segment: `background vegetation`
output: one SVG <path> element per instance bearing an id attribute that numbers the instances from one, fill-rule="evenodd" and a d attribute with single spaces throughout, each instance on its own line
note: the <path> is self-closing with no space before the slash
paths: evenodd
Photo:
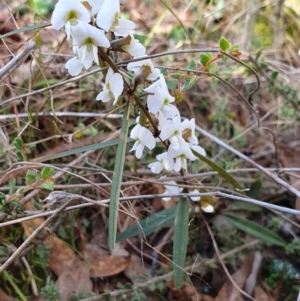
<path id="1" fill-rule="evenodd" d="M 215 214 L 202 214 L 197 204 L 191 204 L 192 210 L 189 221 L 189 238 L 184 286 L 175 291 L 171 272 L 172 266 L 173 227 L 177 198 L 165 203 L 159 198 L 142 197 L 164 192 L 161 180 L 151 174 L 146 165 L 155 159 L 155 150 L 137 161 L 131 153 L 126 154 L 118 226 L 117 248 L 110 253 L 107 240 L 108 202 L 95 205 L 92 201 L 109 199 L 117 146 L 113 141 L 118 138 L 123 110 L 94 100 L 104 84 L 102 76 L 94 72 L 74 78 L 70 77 L 64 65 L 72 54 L 64 33 L 56 31 L 48 24 L 55 4 L 52 0 L 2 1 L 0 15 L 0 69 L 30 41 L 35 41 L 36 46 L 20 65 L 0 79 L 0 263 L 0 300 L 103 300 L 110 298 L 121 300 L 243 300 L 245 292 L 256 300 L 296 300 L 299 288 L 299 224 L 296 216 L 215 195 L 202 198 L 202 203 L 211 203 L 215 208 Z M 238 44 L 241 52 L 240 60 L 255 70 L 260 82 L 260 89 L 247 100 L 258 85 L 256 76 L 248 67 L 230 59 L 213 66 L 210 71 L 228 83 L 209 75 L 198 76 L 193 86 L 182 90 L 184 101 L 177 105 L 183 116 L 194 119 L 199 127 L 259 164 L 284 181 L 299 189 L 299 145 L 300 139 L 299 90 L 300 8 L 297 0 L 252 1 L 156 0 L 138 1 L 124 0 L 122 12 L 137 24 L 136 35 L 147 48 L 148 54 L 191 49 L 218 48 L 221 36 L 225 36 L 232 44 Z M 220 176 L 217 169 L 200 160 L 190 166 L 186 184 L 206 192 L 224 192 L 252 198 L 292 209 L 300 209 L 300 200 L 240 157 L 199 132 L 200 143 L 205 149 L 210 160 L 227 171 L 225 178 Z M 181 77 L 190 75 L 185 69 L 191 69 L 193 60 L 200 64 L 199 53 L 187 53 L 159 57 L 153 61 L 170 75 L 179 71 Z M 25 240 L 38 226 L 43 228 L 33 240 Z M 235 190 L 228 175 L 232 176 L 242 188 Z M 17 251 L 17 257 L 6 267 L 7 260 Z M 55 209 L 61 210 L 52 220 L 48 220 Z M 73 206 L 72 210 L 62 212 L 67 206 Z M 6 35 L 20 27 L 15 35 Z M 169 175 L 180 181 L 178 174 Z M 242 100 L 233 87 L 246 99 Z M 174 86 L 170 76 L 169 86 Z M 257 116 L 261 124 L 258 129 Z M 34 215 L 35 219 L 25 218 Z"/>

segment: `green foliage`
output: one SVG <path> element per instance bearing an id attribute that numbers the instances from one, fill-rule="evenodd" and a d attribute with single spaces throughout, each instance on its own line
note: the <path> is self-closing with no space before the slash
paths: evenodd
<path id="1" fill-rule="evenodd" d="M 121 233 L 117 235 L 117 242 L 139 235 L 142 237 L 147 236 L 156 231 L 174 222 L 177 209 L 177 205 L 175 205 L 170 208 L 157 212 L 151 215 L 145 219 L 134 224 Z"/>
<path id="2" fill-rule="evenodd" d="M 285 250 L 286 254 L 288 255 L 292 254 L 296 254 L 298 257 L 300 254 L 300 242 L 298 238 L 294 238 L 291 242 L 286 245 Z"/>
<path id="3" fill-rule="evenodd" d="M 48 178 L 48 177 L 52 177 L 55 173 L 55 169 L 50 167 L 44 167 L 41 172 L 41 178 L 44 180 Z"/>
<path id="4" fill-rule="evenodd" d="M 231 44 L 230 43 L 225 37 L 221 37 L 219 41 L 219 46 L 221 50 L 225 51 L 230 48 Z"/>
<path id="5" fill-rule="evenodd" d="M 224 214 L 225 219 L 231 224 L 238 229 L 247 233 L 261 240 L 266 243 L 273 244 L 278 246 L 285 247 L 286 245 L 286 241 L 281 237 L 279 235 L 264 227 L 259 225 L 256 223 L 241 217 L 237 215 L 229 214 L 231 213 L 228 213 Z"/>
<path id="6" fill-rule="evenodd" d="M 53 0 L 27 0 L 28 3 L 30 7 L 34 12 L 36 14 L 42 17 L 43 17 L 47 16 L 50 12 L 50 11 L 54 9 L 54 5 Z"/>
<path id="7" fill-rule="evenodd" d="M 42 288 L 40 293 L 46 300 L 47 301 L 61 301 L 61 297 L 57 289 L 54 284 L 53 279 L 52 281 L 50 277 L 48 277 L 46 281 L 46 283 L 45 287 Z"/>
<path id="8" fill-rule="evenodd" d="M 298 292 L 298 285 L 296 280 L 299 276 L 299 274 L 292 264 L 286 262 L 280 259 L 274 259 L 265 267 L 264 272 L 264 277 L 266 285 L 272 289 L 275 289 L 279 282 L 280 282 L 283 287 L 281 298 L 280 300 L 294 300 L 293 298 L 285 299 L 293 293 Z"/>
<path id="9" fill-rule="evenodd" d="M 187 247 L 189 235 L 189 203 L 188 199 L 184 198 L 180 198 L 178 203 L 174 225 L 174 231 L 173 254 L 173 265 L 174 285 L 176 289 L 179 289 L 182 285 L 185 272 L 184 270 L 186 258 Z"/>
<path id="10" fill-rule="evenodd" d="M 120 191 L 123 174 L 123 172 L 127 142 L 128 131 L 129 123 L 128 117 L 129 109 L 129 101 L 126 105 L 122 122 L 122 126 L 120 140 L 118 146 L 116 157 L 114 172 L 114 176 L 111 189 L 111 194 L 109 212 L 109 225 L 108 229 L 109 233 L 109 245 L 111 249 L 114 249 L 116 241 L 117 223 L 119 204 Z"/>
<path id="11" fill-rule="evenodd" d="M 203 66 L 207 66 L 206 65 L 210 60 L 212 60 L 213 57 L 211 53 L 200 53 L 200 62 Z"/>
<path id="12" fill-rule="evenodd" d="M 37 171 L 30 169 L 32 170 L 28 170 L 25 177 L 25 181 L 26 185 L 30 185 L 39 180 L 40 179 L 40 175 L 37 172 Z"/>

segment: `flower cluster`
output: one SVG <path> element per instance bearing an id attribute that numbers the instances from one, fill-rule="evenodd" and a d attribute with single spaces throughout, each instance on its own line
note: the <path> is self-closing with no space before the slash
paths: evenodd
<path id="1" fill-rule="evenodd" d="M 145 147 L 152 151 L 158 142 L 162 142 L 166 148 L 166 151 L 156 156 L 157 161 L 148 165 L 153 173 L 158 174 L 163 171 L 170 172 L 187 171 L 187 160 L 193 161 L 197 159 L 193 152 L 196 152 L 205 157 L 205 150 L 198 145 L 198 140 L 195 134 L 195 120 L 182 120 L 180 113 L 175 104 L 175 99 L 169 92 L 165 78 L 158 68 L 154 67 L 151 60 L 147 59 L 145 47 L 134 37 L 133 32 L 135 25 L 132 21 L 120 18 L 120 5 L 119 0 L 59 0 L 55 7 L 51 21 L 53 27 L 58 30 L 64 26 L 68 39 L 72 39 L 72 48 L 75 55 L 65 65 L 71 76 L 79 75 L 83 68 L 88 69 L 94 64 L 99 65 L 99 48 L 103 50 L 108 56 L 111 51 L 126 52 L 134 58 L 142 58 L 127 65 L 127 70 L 134 72 L 134 86 L 144 85 L 143 93 L 146 97 L 145 107 L 148 111 L 150 116 L 158 121 L 156 130 L 160 133 L 155 136 L 147 126 L 144 118 L 137 117 L 137 123 L 131 131 L 130 135 L 135 141 L 131 151 L 135 151 L 136 158 L 141 158 Z M 124 79 L 117 69 L 110 66 L 107 71 L 103 91 L 95 98 L 104 102 L 112 101 L 115 106 L 124 89 Z M 173 191 L 180 192 L 174 181 L 166 184 L 166 193 Z M 105 58 L 100 56 L 104 63 Z M 196 197 L 191 199 L 200 200 Z"/>

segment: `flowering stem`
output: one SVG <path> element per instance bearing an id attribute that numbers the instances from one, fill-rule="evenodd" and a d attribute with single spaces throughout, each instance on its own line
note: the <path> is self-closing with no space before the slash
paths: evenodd
<path id="1" fill-rule="evenodd" d="M 152 118 L 150 114 L 143 104 L 142 104 L 137 96 L 133 95 L 135 101 L 147 117 L 152 126 L 154 130 L 154 135 L 156 138 L 159 137 L 160 131 L 155 123 Z"/>

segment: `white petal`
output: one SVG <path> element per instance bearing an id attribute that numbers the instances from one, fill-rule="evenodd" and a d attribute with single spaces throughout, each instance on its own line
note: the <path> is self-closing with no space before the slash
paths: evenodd
<path id="1" fill-rule="evenodd" d="M 163 107 L 164 95 L 160 89 L 156 89 L 154 92 L 154 95 L 148 95 L 147 100 L 147 105 L 149 112 L 154 113 L 152 114 L 157 114 L 161 109 Z"/>
<path id="2" fill-rule="evenodd" d="M 80 62 L 79 58 L 78 57 L 74 57 L 67 61 L 66 65 L 65 63 L 65 68 L 68 69 L 69 74 L 73 76 L 77 76 L 82 70 L 83 66 Z"/>
<path id="3" fill-rule="evenodd" d="M 150 130 L 146 129 L 145 127 L 141 127 L 139 134 L 139 139 L 147 148 L 151 150 L 152 149 L 155 147 L 156 141 L 152 134 Z"/>
<path id="4" fill-rule="evenodd" d="M 141 125 L 140 124 L 136 124 L 134 128 L 132 129 L 130 134 L 130 138 L 135 139 L 135 140 L 138 139 L 139 134 L 141 127 Z"/>
<path id="5" fill-rule="evenodd" d="M 86 69 L 89 69 L 92 65 L 94 58 L 93 52 L 88 51 L 87 46 L 83 46 L 78 49 L 78 55 L 80 59 L 82 64 L 83 64 Z"/>
<path id="6" fill-rule="evenodd" d="M 87 29 L 88 37 L 92 38 L 94 43 L 94 45 L 107 48 L 110 46 L 110 43 L 103 30 L 97 28 L 89 24 L 87 24 Z"/>
<path id="7" fill-rule="evenodd" d="M 136 39 L 134 39 L 133 35 L 130 34 L 131 38 L 130 44 L 129 45 L 125 45 L 121 47 L 123 51 L 125 51 L 127 52 L 134 57 L 144 56 L 146 53 L 146 48 Z"/>
<path id="8" fill-rule="evenodd" d="M 144 146 L 142 143 L 139 143 L 139 145 L 137 147 L 135 155 L 137 159 L 138 157 L 138 159 L 142 157 Z"/>
<path id="9" fill-rule="evenodd" d="M 57 4 L 56 3 L 55 8 L 52 14 L 51 21 L 52 26 L 57 30 L 63 27 L 70 19 L 69 20 L 70 15 L 75 15 L 76 19 L 86 23 L 89 23 L 91 18 L 89 13 L 85 7 L 79 2 L 77 1 L 63 0 L 59 0 Z"/>
<path id="10" fill-rule="evenodd" d="M 110 67 L 109 67 L 107 72 L 106 77 L 105 83 L 109 83 L 110 78 L 114 73 L 113 69 Z"/>
<path id="11" fill-rule="evenodd" d="M 213 206 L 209 204 L 205 204 L 205 207 L 204 205 L 202 206 L 201 207 L 202 210 L 207 213 L 213 213 L 215 211 Z"/>
<path id="12" fill-rule="evenodd" d="M 163 169 L 163 164 L 159 162 L 153 162 L 155 163 L 150 163 L 148 166 L 151 170 L 152 173 L 159 174 Z"/>
<path id="13" fill-rule="evenodd" d="M 105 0 L 102 6 L 97 15 L 96 20 L 96 24 L 101 28 L 108 32 L 118 17 L 120 12 L 120 5 L 119 0 Z"/>
<path id="14" fill-rule="evenodd" d="M 200 201 L 201 197 L 199 196 L 190 196 L 190 199 L 195 202 L 196 202 Z M 192 191 L 190 191 L 190 194 L 199 194 L 199 191 L 196 189 Z"/>
<path id="15" fill-rule="evenodd" d="M 103 102 L 107 102 L 111 100 L 111 99 L 109 95 L 109 91 L 107 90 L 103 90 L 105 91 L 100 92 L 96 98 L 96 100 L 101 100 Z"/>
<path id="16" fill-rule="evenodd" d="M 113 28 L 115 35 L 120 36 L 127 36 L 135 27 L 135 23 L 130 20 L 123 19 L 119 19 L 118 21 L 118 25 Z"/>
<path id="17" fill-rule="evenodd" d="M 181 168 L 187 170 L 187 160 L 185 158 L 181 158 Z"/>
<path id="18" fill-rule="evenodd" d="M 98 13 L 98 12 L 101 8 L 104 2 L 104 0 L 80 0 L 83 1 L 87 1 L 92 8 L 92 15 L 94 15 Z"/>
<path id="19" fill-rule="evenodd" d="M 118 73 L 114 73 L 110 78 L 109 81 L 110 89 L 114 96 L 115 100 L 117 100 L 121 94 L 123 90 L 124 86 L 122 75 Z"/>
<path id="20" fill-rule="evenodd" d="M 206 156 L 206 152 L 201 146 L 195 145 L 190 145 L 190 148 L 196 152 L 203 156 Z"/>
<path id="21" fill-rule="evenodd" d="M 137 149 L 140 143 L 139 141 L 136 141 L 133 146 L 130 150 L 129 152 L 134 151 Z"/>
<path id="22" fill-rule="evenodd" d="M 174 166 L 173 167 L 174 171 L 179 172 L 181 168 L 181 159 L 180 158 L 176 158 L 175 161 Z"/>

